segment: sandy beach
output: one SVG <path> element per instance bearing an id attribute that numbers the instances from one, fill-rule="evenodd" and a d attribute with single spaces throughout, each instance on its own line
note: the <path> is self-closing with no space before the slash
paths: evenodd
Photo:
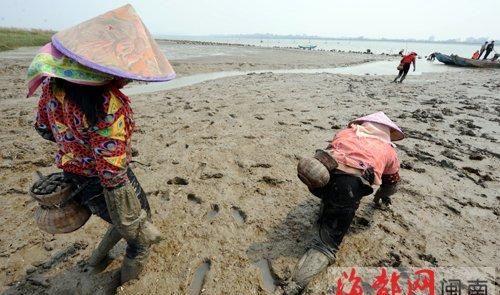
<path id="1" fill-rule="evenodd" d="M 154 247 L 142 278 L 117 289 L 118 294 L 190 294 L 193 280 L 206 261 L 208 271 L 204 277 L 203 294 L 279 294 L 280 288 L 270 286 L 262 271 L 268 263 L 275 278 L 287 278 L 312 239 L 311 230 L 318 215 L 319 202 L 296 177 L 297 159 L 312 155 L 315 149 L 324 147 L 352 118 L 382 110 L 406 131 L 407 139 L 396 143 L 402 165 L 402 183 L 390 209 L 374 209 L 371 195 L 363 199 L 354 224 L 340 248 L 335 266 L 412 266 L 495 267 L 499 266 L 500 214 L 500 147 L 500 71 L 493 69 L 465 69 L 409 75 L 403 84 L 390 83 L 397 73 L 398 58 L 388 56 L 160 41 L 179 78 L 210 72 L 332 68 L 383 60 L 393 61 L 394 75 L 358 75 L 323 73 L 252 73 L 208 81 L 166 91 L 133 95 L 131 99 L 137 126 L 132 142 L 138 153 L 131 165 L 150 200 L 154 221 L 166 238 Z M 107 225 L 94 216 L 78 231 L 63 235 L 51 235 L 38 230 L 33 217 L 37 203 L 26 194 L 38 170 L 45 174 L 58 170 L 53 165 L 55 145 L 42 139 L 32 127 L 38 97 L 26 98 L 25 73 L 35 49 L 29 48 L 0 54 L 0 194 L 0 293 L 9 294 L 114 294 L 108 283 L 117 279 L 125 244 L 122 240 L 112 252 L 114 258 L 102 272 L 84 272 L 83 264 L 99 241 Z M 314 280 L 307 294 L 325 294 L 338 277 L 330 270 Z M 417 59 L 417 69 L 428 61 Z"/>

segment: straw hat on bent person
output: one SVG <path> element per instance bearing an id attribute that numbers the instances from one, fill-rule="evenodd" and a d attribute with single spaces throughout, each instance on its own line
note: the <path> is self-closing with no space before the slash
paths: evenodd
<path id="1" fill-rule="evenodd" d="M 349 128 L 352 124 L 361 124 L 365 122 L 370 122 L 380 124 L 386 126 L 390 128 L 390 137 L 391 141 L 396 141 L 401 140 L 405 137 L 403 132 L 385 113 L 380 111 L 363 117 L 358 118 L 352 121 L 348 124 Z"/>

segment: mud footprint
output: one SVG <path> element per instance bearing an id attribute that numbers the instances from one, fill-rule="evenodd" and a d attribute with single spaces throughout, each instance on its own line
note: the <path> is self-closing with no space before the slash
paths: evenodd
<path id="1" fill-rule="evenodd" d="M 252 163 L 251 168 L 271 168 L 272 166 L 271 164 L 267 163 L 255 163 L 257 164 L 253 164 Z"/>
<path id="2" fill-rule="evenodd" d="M 218 204 L 211 204 L 211 209 L 207 212 L 206 217 L 209 220 L 207 221 L 211 221 L 215 219 L 219 213 L 220 209 Z"/>
<path id="3" fill-rule="evenodd" d="M 202 199 L 194 194 L 195 193 L 188 193 L 187 198 L 188 200 L 197 204 L 201 204 L 202 203 Z"/>
<path id="4" fill-rule="evenodd" d="M 188 294 L 191 295 L 197 295 L 202 293 L 203 291 L 203 284 L 204 286 L 206 276 L 209 271 L 211 267 L 211 263 L 210 259 L 205 259 L 204 262 L 199 265 L 195 271 L 190 285 Z"/>
<path id="5" fill-rule="evenodd" d="M 238 225 L 242 225 L 245 224 L 247 217 L 246 213 L 239 208 L 235 206 L 231 207 L 231 214 Z"/>
<path id="6" fill-rule="evenodd" d="M 260 284 L 263 290 L 268 293 L 272 294 L 275 292 L 276 288 L 276 283 L 275 276 L 271 269 L 269 262 L 267 259 L 261 259 L 254 265 L 259 269 L 260 273 Z"/>

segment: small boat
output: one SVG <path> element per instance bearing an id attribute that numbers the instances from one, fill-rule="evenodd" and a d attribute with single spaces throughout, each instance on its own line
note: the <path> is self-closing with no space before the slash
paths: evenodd
<path id="1" fill-rule="evenodd" d="M 447 55 L 439 53 L 436 53 L 436 59 L 444 64 L 457 66 L 464 67 L 490 68 L 500 68 L 500 61 L 484 60 L 477 60 L 466 58 L 460 57 L 456 55 Z"/>
<path id="2" fill-rule="evenodd" d="M 445 64 L 450 65 L 456 65 L 454 59 L 447 55 L 439 53 L 436 53 L 435 56 L 437 60 Z"/>
<path id="3" fill-rule="evenodd" d="M 467 62 L 466 60 L 468 59 L 464 58 L 463 58 L 456 55 L 451 55 L 450 57 L 454 60 L 455 64 L 456 65 L 462 67 L 466 67 L 470 66 Z"/>
<path id="4" fill-rule="evenodd" d="M 464 59 L 464 63 L 471 67 L 488 68 L 500 68 L 500 61 L 496 60 L 497 61 L 487 60 L 478 60 L 468 59 Z"/>
<path id="5" fill-rule="evenodd" d="M 297 46 L 301 49 L 304 49 L 311 50 L 316 48 L 318 46 L 316 45 L 299 45 Z"/>

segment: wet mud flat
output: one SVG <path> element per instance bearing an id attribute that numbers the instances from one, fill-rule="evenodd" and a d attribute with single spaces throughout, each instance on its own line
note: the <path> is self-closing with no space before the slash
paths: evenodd
<path id="1" fill-rule="evenodd" d="M 279 294 L 279 282 L 287 277 L 313 237 L 311 231 L 319 212 L 319 200 L 311 196 L 296 176 L 296 164 L 300 157 L 314 154 L 314 149 L 323 147 L 350 119 L 381 109 L 397 122 L 407 134 L 407 138 L 396 145 L 402 164 L 402 182 L 390 208 L 380 209 L 372 205 L 370 196 L 363 199 L 354 223 L 341 248 L 334 266 L 391 266 L 400 267 L 479 266 L 496 267 L 498 260 L 500 184 L 498 176 L 499 154 L 500 72 L 492 70 L 460 71 L 409 76 L 403 85 L 390 83 L 392 76 L 339 75 L 330 73 L 298 74 L 263 73 L 225 78 L 162 92 L 131 96 L 137 127 L 133 140 L 136 151 L 131 165 L 148 195 L 153 211 L 153 220 L 167 238 L 152 249 L 148 264 L 141 279 L 115 289 L 125 244 L 121 241 L 113 251 L 107 264 L 97 271 L 86 271 L 84 263 L 106 228 L 106 224 L 93 216 L 81 230 L 70 234 L 54 236 L 39 232 L 32 216 L 36 203 L 27 197 L 27 191 L 37 170 L 44 174 L 55 171 L 52 157 L 55 147 L 41 139 L 32 128 L 36 99 L 23 100 L 21 95 L 0 100 L 1 121 L 0 136 L 0 215 L 3 221 L 0 236 L 0 274 L 1 292 L 11 294 Z M 309 294 L 327 292 L 337 279 L 335 272 L 326 272 L 311 283 Z M 21 75 L 23 64 L 13 64 L 5 81 Z M 14 94 L 16 85 L 5 82 L 6 93 Z"/>

